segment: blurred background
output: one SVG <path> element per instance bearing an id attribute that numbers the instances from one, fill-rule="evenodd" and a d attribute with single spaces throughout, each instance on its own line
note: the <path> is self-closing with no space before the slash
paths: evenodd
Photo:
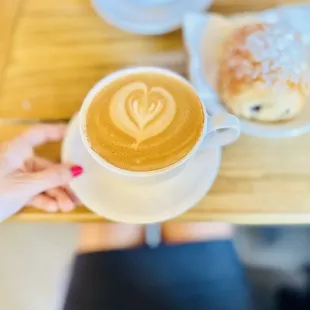
<path id="1" fill-rule="evenodd" d="M 127 32 L 110 25 L 95 13 L 89 0 L 55 0 L 51 1 L 29 0 L 0 0 L 0 141 L 9 138 L 24 129 L 30 123 L 41 121 L 68 120 L 78 109 L 84 96 L 96 81 L 106 74 L 128 65 L 157 65 L 167 67 L 186 76 L 187 70 L 186 62 L 187 56 L 181 41 L 182 32 L 178 30 L 152 38 Z M 68 275 L 77 240 L 78 224 L 70 223 L 54 223 L 14 222 L 0 224 L 0 308 L 8 310 L 53 310 L 60 309 Z M 237 248 L 255 286 L 256 295 L 261 302 L 261 309 L 269 309 L 272 305 L 272 294 L 278 288 L 286 284 L 300 288 L 307 282 L 305 269 L 310 260 L 310 227 L 238 227 L 235 239 Z M 258 11 L 286 3 L 304 3 L 308 1 L 242 0 L 215 0 L 209 10 L 223 14 L 229 14 L 247 11 Z M 59 160 L 59 145 L 52 145 L 43 150 L 43 155 Z"/>

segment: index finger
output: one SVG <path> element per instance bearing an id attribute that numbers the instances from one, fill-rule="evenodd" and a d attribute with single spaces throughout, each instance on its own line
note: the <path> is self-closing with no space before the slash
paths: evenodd
<path id="1" fill-rule="evenodd" d="M 10 172 L 23 166 L 25 161 L 33 156 L 33 147 L 37 146 L 44 143 L 48 142 L 61 140 L 64 136 L 66 132 L 66 125 L 62 124 L 58 125 L 37 125 L 32 127 L 11 141 L 4 143 L 0 145 L 0 175 L 4 175 Z"/>
<path id="2" fill-rule="evenodd" d="M 57 141 L 61 140 L 64 136 L 65 135 L 67 126 L 64 124 L 53 125 L 47 124 L 43 124 L 39 125 L 36 125 L 32 127 L 23 133 L 17 138 L 16 139 L 23 142 L 28 145 L 28 146 L 33 147 L 43 144 L 47 142 Z"/>

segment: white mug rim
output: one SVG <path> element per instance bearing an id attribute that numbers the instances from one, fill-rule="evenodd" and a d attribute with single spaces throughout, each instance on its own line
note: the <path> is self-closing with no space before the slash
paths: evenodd
<path id="1" fill-rule="evenodd" d="M 203 102 L 196 90 L 184 77 L 168 69 L 157 67 L 145 67 L 132 67 L 119 70 L 108 75 L 99 80 L 89 91 L 84 99 L 78 115 L 80 136 L 84 146 L 92 157 L 102 166 L 113 172 L 126 176 L 139 177 L 144 177 L 160 175 L 176 168 L 183 164 L 195 154 L 206 136 L 207 131 L 208 115 Z M 192 148 L 183 158 L 169 166 L 160 169 L 147 171 L 133 171 L 120 168 L 110 163 L 94 151 L 90 145 L 85 133 L 85 129 L 86 117 L 88 108 L 98 93 L 102 90 L 104 86 L 109 84 L 119 78 L 128 75 L 138 73 L 161 73 L 177 79 L 184 83 L 194 91 L 198 98 L 204 114 L 204 122 L 202 131 L 200 137 Z"/>

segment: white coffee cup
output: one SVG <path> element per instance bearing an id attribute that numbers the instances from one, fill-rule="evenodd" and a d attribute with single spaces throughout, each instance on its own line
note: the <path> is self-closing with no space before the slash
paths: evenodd
<path id="1" fill-rule="evenodd" d="M 127 75 L 139 73 L 160 73 L 181 81 L 196 92 L 192 85 L 185 79 L 181 76 L 169 70 L 155 67 L 137 67 L 135 68 L 128 68 L 115 72 L 100 80 L 89 92 L 84 100 L 79 113 L 79 124 L 81 139 L 85 147 L 91 156 L 103 167 L 121 176 L 129 177 L 135 179 L 158 178 L 161 180 L 168 178 L 180 171 L 185 164 L 199 151 L 207 148 L 224 146 L 232 143 L 237 140 L 240 134 L 240 126 L 238 118 L 229 114 L 220 114 L 212 116 L 208 115 L 205 108 L 205 103 L 201 101 L 201 106 L 205 116 L 204 119 L 204 127 L 201 135 L 192 149 L 185 157 L 170 166 L 159 170 L 138 172 L 125 170 L 111 164 L 95 152 L 90 145 L 85 133 L 86 131 L 86 117 L 88 108 L 91 104 L 96 96 L 105 86 L 118 79 Z"/>

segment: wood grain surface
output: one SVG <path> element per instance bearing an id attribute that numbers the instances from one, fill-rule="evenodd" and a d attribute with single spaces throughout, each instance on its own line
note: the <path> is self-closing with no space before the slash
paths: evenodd
<path id="1" fill-rule="evenodd" d="M 85 95 L 96 81 L 109 73 L 126 66 L 137 65 L 150 65 L 168 67 L 184 75 L 187 71 L 186 57 L 181 38 L 181 30 L 161 36 L 149 37 L 126 33 L 107 24 L 94 13 L 88 0 L 56 0 L 52 1 L 30 0 L 1 0 L 0 5 L 0 141 L 13 137 L 29 126 L 21 122 L 37 122 L 69 119 L 78 110 Z M 177 219 L 198 221 L 211 220 L 261 224 L 266 223 L 310 223 L 310 134 L 296 138 L 277 140 L 260 139 L 243 135 L 238 142 L 224 149 L 220 172 L 210 193 L 195 207 Z M 103 220 L 81 206 L 71 213 L 65 214 L 49 214 L 30 208 L 25 209 L 12 219 L 19 220 L 50 221 L 98 221 Z M 227 14 L 245 11 L 266 9 L 276 5 L 288 3 L 310 3 L 310 1 L 234 0 L 215 0 L 212 11 Z M 37 149 L 40 154 L 59 161 L 59 144 L 50 144 Z"/>

